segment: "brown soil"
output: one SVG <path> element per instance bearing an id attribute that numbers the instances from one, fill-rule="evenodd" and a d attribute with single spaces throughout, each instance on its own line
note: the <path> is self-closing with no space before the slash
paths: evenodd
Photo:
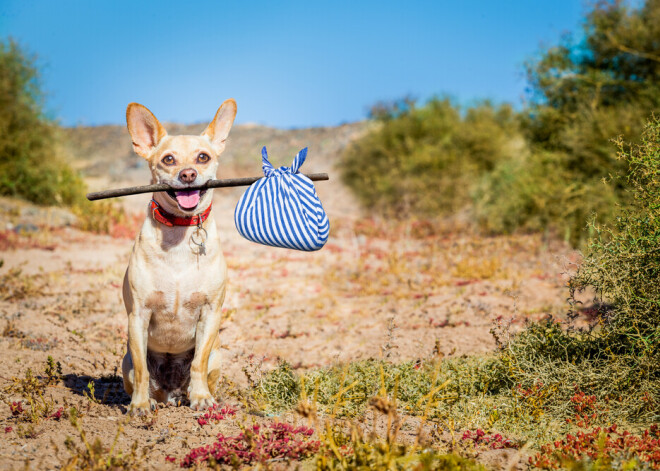
<path id="1" fill-rule="evenodd" d="M 233 133 L 222 175 L 259 175 L 259 147 L 266 143 L 277 164 L 287 164 L 299 147 L 311 146 L 305 171 L 329 171 L 332 180 L 315 185 L 332 222 L 331 239 L 321 252 L 305 253 L 261 246 L 240 238 L 233 225 L 233 208 L 244 189 L 215 190 L 214 210 L 229 267 L 229 288 L 224 310 L 228 318 L 220 335 L 225 351 L 225 379 L 239 385 L 246 384 L 244 368 L 268 370 L 283 359 L 300 370 L 383 355 L 395 362 L 429 356 L 436 347 L 446 354 L 460 355 L 486 352 L 494 348 L 490 327 L 513 318 L 513 325 L 566 311 L 566 272 L 572 270 L 579 256 L 562 243 L 544 241 L 540 236 L 480 237 L 455 229 L 413 220 L 395 223 L 365 217 L 338 178 L 335 161 L 342 147 L 365 127 L 364 123 L 334 128 L 285 132 L 259 127 L 238 127 Z M 24 378 L 28 368 L 42 377 L 48 355 L 61 362 L 64 381 L 46 388 L 45 398 L 66 409 L 74 404 L 83 414 L 81 421 L 89 440 L 99 437 L 105 445 L 111 444 L 129 402 L 117 375 L 126 342 L 126 318 L 119 289 L 133 241 L 77 231 L 70 216 L 60 210 L 44 210 L 6 198 L 0 202 L 0 260 L 0 311 L 3 334 L 0 340 L 0 390 L 8 403 L 24 398 L 10 388 L 17 378 Z M 236 433 L 241 423 L 263 421 L 230 396 L 223 399 L 240 412 L 216 425 L 199 426 L 196 418 L 202 414 L 185 407 L 160 409 L 155 420 L 133 419 L 125 425 L 116 449 L 128 450 L 135 441 L 148 451 L 142 465 L 154 469 L 175 468 L 164 457 L 182 458 L 190 448 L 209 443 L 218 432 Z M 8 406 L 0 403 L 0 469 L 21 468 L 26 459 L 32 469 L 54 468 L 69 456 L 63 444 L 68 436 L 80 441 L 74 427 L 65 419 L 43 418 L 28 432 L 29 423 L 13 417 Z M 149 182 L 149 174 L 136 155 L 111 161 L 112 149 L 131 149 L 126 135 L 111 127 L 69 131 L 80 150 L 77 166 L 86 172 L 92 189 Z M 123 205 L 132 211 L 145 212 L 148 195 L 124 198 Z M 89 384 L 94 385 L 93 401 L 88 392 Z M 252 158 L 238 157 L 237 148 Z M 103 141 L 96 154 L 92 144 Z M 294 421 L 290 413 L 278 419 Z"/>

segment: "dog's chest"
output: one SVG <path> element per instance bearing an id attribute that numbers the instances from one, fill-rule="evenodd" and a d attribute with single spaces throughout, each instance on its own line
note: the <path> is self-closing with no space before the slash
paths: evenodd
<path id="1" fill-rule="evenodd" d="M 132 281 L 140 295 L 140 306 L 150 318 L 148 330 L 148 349 L 156 352 L 179 353 L 195 348 L 195 340 L 198 323 L 204 321 L 205 317 L 211 313 L 224 292 L 226 280 L 226 266 L 218 243 L 210 239 L 208 255 L 195 255 L 188 246 L 182 244 L 162 251 L 143 240 L 141 248 L 131 262 Z"/>
<path id="2" fill-rule="evenodd" d="M 177 353 L 191 349 L 195 346 L 195 337 L 198 323 L 203 320 L 203 315 L 211 306 L 212 298 L 209 294 L 184 285 L 180 285 L 164 283 L 158 283 L 154 290 L 147 296 L 144 302 L 144 306 L 150 317 L 148 332 L 148 346 L 151 351 Z"/>

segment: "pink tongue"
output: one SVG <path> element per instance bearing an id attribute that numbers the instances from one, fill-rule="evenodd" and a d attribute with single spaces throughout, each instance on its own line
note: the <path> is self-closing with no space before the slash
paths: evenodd
<path id="1" fill-rule="evenodd" d="M 190 191 L 175 191 L 176 198 L 180 206 L 187 209 L 196 207 L 198 205 L 200 198 L 199 190 L 194 190 Z"/>

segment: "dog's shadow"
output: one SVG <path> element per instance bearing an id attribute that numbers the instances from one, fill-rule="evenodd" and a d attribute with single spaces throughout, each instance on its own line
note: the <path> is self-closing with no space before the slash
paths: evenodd
<path id="1" fill-rule="evenodd" d="M 87 398 L 95 403 L 122 407 L 122 409 L 130 403 L 131 398 L 126 394 L 124 390 L 122 377 L 115 375 L 106 375 L 96 378 L 87 375 L 67 374 L 63 378 L 63 383 L 69 390 L 78 395 Z"/>

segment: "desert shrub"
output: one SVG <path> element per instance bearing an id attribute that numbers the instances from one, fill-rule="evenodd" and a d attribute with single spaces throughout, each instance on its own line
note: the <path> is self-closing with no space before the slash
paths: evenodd
<path id="1" fill-rule="evenodd" d="M 342 159 L 342 177 L 367 207 L 392 216 L 403 217 L 413 214 L 430 215 L 447 215 L 468 205 L 470 193 L 475 177 L 494 168 L 498 161 L 511 157 L 516 151 L 518 127 L 514 111 L 507 105 L 497 106 L 487 103 L 462 111 L 448 99 L 433 99 L 421 107 L 411 100 L 390 105 L 379 105 L 371 113 L 377 124 L 347 149 Z"/>
<path id="2" fill-rule="evenodd" d="M 380 360 L 367 360 L 310 371 L 303 378 L 284 364 L 264 377 L 259 393 L 267 409 L 288 409 L 306 397 L 320 413 L 357 418 L 383 394 L 394 399 L 399 413 L 423 416 L 440 424 L 450 432 L 478 428 L 488 432 L 496 430 L 510 437 L 539 445 L 570 433 L 617 424 L 630 430 L 640 430 L 660 420 L 660 288 L 657 282 L 660 271 L 660 121 L 654 118 L 647 126 L 639 144 L 625 146 L 619 141 L 619 157 L 630 170 L 625 180 L 630 191 L 628 207 L 618 207 L 615 223 L 608 225 L 593 224 L 594 240 L 583 264 L 570 282 L 572 293 L 586 288 L 594 289 L 597 296 L 589 311 L 594 320 L 589 328 L 577 328 L 571 321 L 585 309 L 574 303 L 568 324 L 551 319 L 530 323 L 506 343 L 495 328 L 500 347 L 499 354 L 483 357 L 452 358 L 441 361 L 434 359 L 396 364 Z"/>
<path id="3" fill-rule="evenodd" d="M 495 234 L 509 233 L 522 230 L 526 232 L 547 232 L 577 245 L 589 234 L 585 231 L 586 221 L 595 213 L 603 220 L 611 220 L 615 206 L 620 201 L 620 195 L 609 185 L 597 178 L 584 179 L 568 170 L 564 164 L 566 154 L 558 152 L 540 151 L 530 154 L 525 158 L 517 158 L 501 162 L 492 172 L 483 175 L 479 185 L 474 193 L 475 215 L 480 227 L 487 232 Z"/>
<path id="4" fill-rule="evenodd" d="M 646 127 L 640 144 L 627 146 L 619 139 L 619 158 L 628 162 L 630 166 L 627 181 L 631 189 L 632 202 L 630 206 L 621 210 L 614 225 L 594 226 L 597 235 L 590 253 L 577 276 L 573 280 L 573 289 L 581 289 L 587 286 L 595 287 L 602 301 L 613 306 L 607 317 L 605 333 L 610 338 L 621 342 L 623 351 L 654 356 L 656 366 L 660 357 L 660 288 L 658 281 L 660 274 L 660 120 L 654 117 Z"/>
<path id="5" fill-rule="evenodd" d="M 42 205 L 59 205 L 70 206 L 78 219 L 78 227 L 82 230 L 107 233 L 120 237 L 134 236 L 135 218 L 127 214 L 119 206 L 103 202 L 91 203 L 85 199 L 86 186 L 77 171 L 71 168 L 65 159 L 63 135 L 57 123 L 47 117 L 43 108 L 43 99 L 34 58 L 29 57 L 14 41 L 0 42 L 0 195 L 18 197 Z"/>
<path id="6" fill-rule="evenodd" d="M 84 197 L 84 185 L 80 177 L 65 161 L 60 144 L 60 137 L 57 125 L 44 114 L 38 73 L 33 60 L 12 40 L 0 43 L 0 195 L 15 196 L 43 205 L 70 205 L 80 202 Z"/>
<path id="7" fill-rule="evenodd" d="M 660 421 L 660 289 L 658 282 L 660 269 L 660 120 L 654 118 L 646 127 L 640 143 L 626 146 L 619 140 L 619 156 L 630 168 L 626 181 L 630 189 L 631 205 L 620 209 L 613 225 L 592 225 L 596 236 L 582 265 L 570 283 L 572 291 L 595 288 L 597 323 L 590 330 L 566 329 L 552 320 L 539 324 L 531 324 L 504 349 L 502 356 L 512 380 L 528 387 L 537 382 L 555 386 L 556 391 L 548 406 L 557 414 L 568 416 L 571 409 L 570 399 L 576 388 L 603 401 L 612 419 L 630 420 L 643 423 Z"/>

